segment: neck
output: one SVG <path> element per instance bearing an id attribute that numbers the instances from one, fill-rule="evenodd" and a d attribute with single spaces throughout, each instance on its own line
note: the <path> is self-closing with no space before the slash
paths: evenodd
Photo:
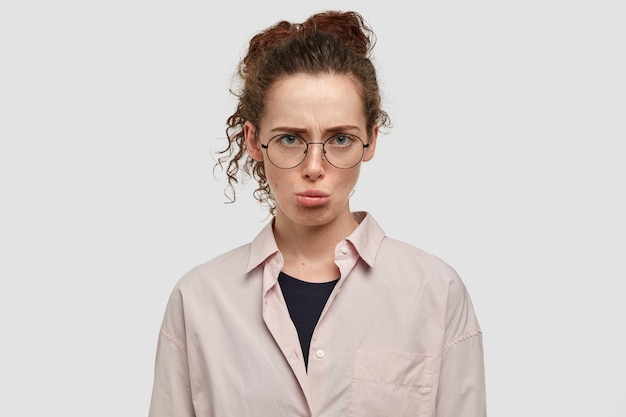
<path id="1" fill-rule="evenodd" d="M 339 278 L 339 271 L 334 261 L 334 250 L 338 242 L 346 238 L 358 225 L 350 212 L 345 216 L 336 219 L 329 224 L 310 226 L 295 224 L 284 216 L 277 214 L 274 225 L 274 233 L 277 244 L 283 256 L 285 263 L 283 270 L 287 274 L 304 281 L 315 282 L 326 282 Z"/>

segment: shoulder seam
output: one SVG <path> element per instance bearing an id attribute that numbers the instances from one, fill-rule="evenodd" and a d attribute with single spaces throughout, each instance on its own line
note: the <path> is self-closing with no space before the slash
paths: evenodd
<path id="1" fill-rule="evenodd" d="M 181 350 L 186 350 L 186 344 L 177 338 L 175 336 L 170 334 L 165 328 L 160 328 L 160 332 L 164 337 L 168 339 L 172 342 Z"/>
<path id="2" fill-rule="evenodd" d="M 449 348 L 463 341 L 482 333 L 481 329 L 477 327 L 477 328 L 472 329 L 457 337 L 447 342 L 443 345 L 444 350 Z"/>

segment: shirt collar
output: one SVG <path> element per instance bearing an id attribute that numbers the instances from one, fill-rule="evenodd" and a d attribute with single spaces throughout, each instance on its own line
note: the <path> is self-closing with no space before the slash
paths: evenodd
<path id="1" fill-rule="evenodd" d="M 354 212 L 353 216 L 360 225 L 345 239 L 350 242 L 359 255 L 370 267 L 374 266 L 377 254 L 381 244 L 385 237 L 384 231 L 369 213 L 365 212 Z"/>
<path id="2" fill-rule="evenodd" d="M 355 230 L 346 238 L 351 244 L 360 256 L 370 267 L 374 266 L 377 253 L 384 238 L 385 234 L 383 230 L 369 213 L 361 211 L 353 213 L 354 218 L 359 224 Z M 254 239 L 251 244 L 251 250 L 246 272 L 249 272 L 261 264 L 269 258 L 279 253 L 273 232 L 273 219 L 264 227 Z"/>
<path id="3" fill-rule="evenodd" d="M 253 240 L 251 244 L 251 250 L 246 272 L 249 272 L 258 266 L 271 256 L 279 253 L 279 251 L 273 233 L 273 225 L 274 221 L 272 218 Z"/>

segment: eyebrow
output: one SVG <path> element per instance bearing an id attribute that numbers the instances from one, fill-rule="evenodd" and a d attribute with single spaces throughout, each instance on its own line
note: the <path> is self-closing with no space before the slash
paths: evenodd
<path id="1" fill-rule="evenodd" d="M 280 132 L 287 132 L 297 134 L 309 133 L 308 129 L 292 127 L 284 126 L 280 126 L 274 128 L 270 130 L 271 133 Z M 348 131 L 360 130 L 358 126 L 352 125 L 342 125 L 340 126 L 336 126 L 324 130 L 325 133 L 340 133 Z"/>

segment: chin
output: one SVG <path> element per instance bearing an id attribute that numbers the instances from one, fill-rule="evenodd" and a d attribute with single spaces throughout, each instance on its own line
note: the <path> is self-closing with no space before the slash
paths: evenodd
<path id="1" fill-rule="evenodd" d="M 279 214 L 288 218 L 290 222 L 300 225 L 313 227 L 316 226 L 321 226 L 330 223 L 333 219 L 337 217 L 337 213 L 334 213 L 328 206 L 308 207 L 304 207 L 300 206 L 288 212 L 282 211 L 277 212 L 277 216 Z"/>

